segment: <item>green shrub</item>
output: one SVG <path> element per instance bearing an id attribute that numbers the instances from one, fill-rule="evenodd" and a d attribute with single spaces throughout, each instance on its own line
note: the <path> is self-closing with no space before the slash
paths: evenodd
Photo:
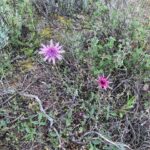
<path id="1" fill-rule="evenodd" d="M 83 10 L 87 10 L 89 2 L 89 0 L 77 0 L 79 1 L 73 0 L 60 0 L 55 2 L 54 0 L 49 1 L 43 0 L 44 1 L 37 0 L 33 0 L 33 2 L 36 7 L 40 13 L 46 17 L 47 17 L 53 13 L 57 13 L 63 15 L 69 15 L 69 16 L 76 12 L 82 11 Z M 44 8 L 45 11 L 44 12 L 42 8 Z"/>
<path id="2" fill-rule="evenodd" d="M 8 54 L 1 51 L 0 54 L 0 76 L 2 76 L 6 75 L 7 72 L 10 72 L 11 68 L 11 62 L 10 55 L 8 55 Z"/>
<path id="3" fill-rule="evenodd" d="M 90 39 L 87 40 L 90 41 L 90 45 L 87 50 L 83 51 L 83 49 L 80 54 L 85 56 L 83 57 L 87 57 L 91 60 L 90 64 L 92 67 L 92 71 L 94 75 L 97 75 L 103 73 L 110 74 L 114 72 L 118 72 L 116 71 L 122 69 L 127 69 L 127 71 L 136 76 L 140 75 L 140 76 L 144 75 L 144 72 L 149 69 L 149 61 L 150 57 L 147 53 L 145 49 L 145 46 L 148 41 L 147 39 L 148 37 L 148 29 L 141 23 L 137 20 L 134 20 L 134 18 L 130 19 L 127 14 L 124 17 L 124 13 L 119 13 L 115 10 L 111 10 L 111 14 L 109 8 L 105 5 L 101 3 L 97 2 L 96 4 L 96 8 L 95 10 L 89 19 L 89 25 L 92 29 L 95 36 Z"/>

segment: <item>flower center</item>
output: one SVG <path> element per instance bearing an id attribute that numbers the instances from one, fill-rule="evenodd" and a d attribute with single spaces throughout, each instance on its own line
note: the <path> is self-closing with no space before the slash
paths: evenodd
<path id="1" fill-rule="evenodd" d="M 48 52 L 47 50 L 47 55 L 51 57 L 56 57 L 58 53 L 56 49 L 54 48 L 49 48 Z"/>
<path id="2" fill-rule="evenodd" d="M 99 82 L 103 85 L 105 85 L 107 83 L 103 80 L 102 80 Z"/>

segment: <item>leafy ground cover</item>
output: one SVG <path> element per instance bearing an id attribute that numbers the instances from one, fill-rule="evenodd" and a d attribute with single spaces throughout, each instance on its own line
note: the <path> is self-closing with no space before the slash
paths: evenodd
<path id="1" fill-rule="evenodd" d="M 130 149 L 139 150 L 148 150 L 150 146 L 150 103 L 149 99 L 150 93 L 150 36 L 149 38 L 150 26 L 149 9 L 150 3 L 148 0 L 136 2 L 137 1 L 107 1 L 81 0 L 77 2 L 73 1 L 45 1 L 35 0 L 31 1 L 27 0 L 2 0 L 0 3 L 1 20 L 0 33 L 0 93 L 1 97 L 0 102 L 0 149 L 5 150 L 27 150 L 31 149 L 36 150 L 53 150 L 57 149 L 68 150 L 126 150 Z M 65 52 L 61 54 L 63 59 L 54 63 L 52 62 L 44 61 L 43 57 L 39 53 L 43 44 L 44 49 L 50 40 L 53 40 L 54 44 L 59 42 Z M 108 86 L 104 90 L 102 85 L 107 83 L 109 81 Z M 103 82 L 100 78 L 104 76 Z M 55 46 L 51 43 L 50 47 Z M 55 53 L 49 53 L 50 56 Z"/>

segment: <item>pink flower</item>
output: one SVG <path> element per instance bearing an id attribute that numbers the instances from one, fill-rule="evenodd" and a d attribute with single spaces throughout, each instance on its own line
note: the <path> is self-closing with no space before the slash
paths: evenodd
<path id="1" fill-rule="evenodd" d="M 110 88 L 109 85 L 111 82 L 109 82 L 108 77 L 100 76 L 98 78 L 98 83 L 99 87 L 106 90 L 108 88 Z"/>
<path id="2" fill-rule="evenodd" d="M 66 52 L 63 50 L 62 51 L 62 46 L 59 45 L 59 43 L 54 44 L 52 39 L 48 45 L 41 44 L 42 48 L 41 46 L 39 54 L 42 54 L 44 57 L 44 61 L 47 61 L 48 59 L 48 63 L 49 62 L 53 61 L 52 62 L 55 66 L 56 59 L 61 60 L 62 60 L 63 56 L 62 58 L 62 53 Z"/>

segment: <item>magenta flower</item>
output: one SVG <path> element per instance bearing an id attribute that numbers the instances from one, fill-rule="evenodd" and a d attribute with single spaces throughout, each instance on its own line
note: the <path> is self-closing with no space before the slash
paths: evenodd
<path id="1" fill-rule="evenodd" d="M 63 56 L 62 58 L 62 53 L 66 52 L 63 50 L 62 51 L 62 46 L 59 45 L 59 43 L 54 44 L 52 39 L 48 45 L 41 44 L 42 48 L 41 46 L 39 54 L 42 54 L 44 57 L 44 61 L 47 61 L 48 59 L 48 63 L 49 62 L 53 61 L 52 62 L 55 66 L 56 59 L 61 60 L 62 60 Z"/>
<path id="2" fill-rule="evenodd" d="M 100 76 L 98 78 L 98 83 L 99 87 L 106 90 L 108 88 L 110 88 L 109 85 L 111 82 L 109 82 L 108 77 Z"/>

